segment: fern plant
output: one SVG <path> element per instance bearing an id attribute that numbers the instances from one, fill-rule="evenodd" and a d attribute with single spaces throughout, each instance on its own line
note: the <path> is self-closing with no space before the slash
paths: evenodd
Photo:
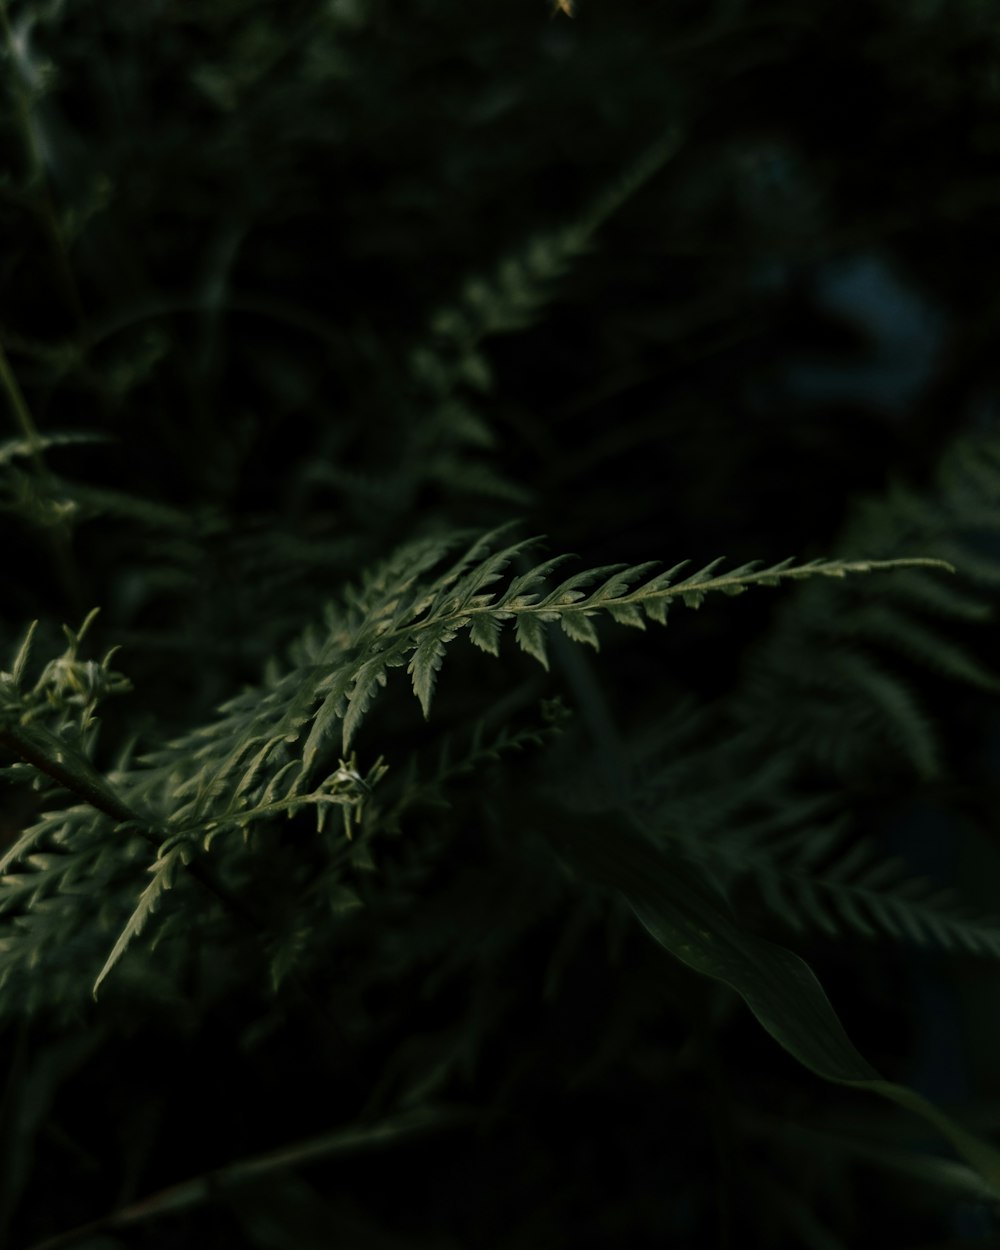
<path id="1" fill-rule="evenodd" d="M 511 620 L 521 650 L 547 666 L 545 626 L 557 623 L 571 641 L 598 646 L 592 618 L 602 614 L 633 627 L 666 620 L 671 602 L 697 608 L 713 592 L 734 595 L 756 585 L 936 564 L 932 560 L 784 562 L 719 572 L 719 561 L 680 578 L 681 565 L 652 576 L 648 565 L 590 569 L 547 586 L 562 558 L 550 558 L 494 588 L 528 543 L 500 544 L 500 533 L 478 538 L 439 573 L 449 544 L 437 541 L 408 548 L 372 574 L 327 615 L 325 634 L 307 633 L 292 650 L 290 666 L 223 706 L 221 720 L 102 776 L 92 763 L 94 710 L 101 696 L 128 688 L 108 663 L 80 662 L 77 651 L 93 615 L 31 686 L 27 681 L 31 631 L 3 677 L 4 703 L 0 740 L 39 785 L 56 783 L 55 808 L 36 819 L 0 861 L 7 930 L 3 947 L 3 1004 L 8 1014 L 70 1006 L 73 990 L 59 972 L 78 978 L 87 944 L 131 908 L 92 984 L 95 994 L 186 873 L 212 894 L 229 921 L 241 922 L 269 952 L 270 984 L 311 995 L 297 968 L 312 932 L 357 900 L 338 876 L 354 855 L 353 834 L 378 845 L 379 826 L 366 818 L 366 805 L 387 770 L 381 759 L 364 774 L 352 755 L 330 772 L 328 741 L 336 728 L 346 753 L 389 670 L 406 666 L 425 717 L 446 649 L 464 629 L 477 648 L 497 657 L 501 630 Z M 823 1076 L 848 1084 L 869 1086 L 926 1115 L 954 1141 L 990 1184 L 1000 1184 L 1000 1162 L 988 1147 L 909 1091 L 887 1084 L 855 1054 L 807 967 L 794 957 L 737 931 L 702 884 L 621 827 L 616 837 L 591 833 L 582 814 L 579 829 L 560 833 L 555 844 L 578 870 L 620 890 L 655 938 L 692 967 L 732 984 L 782 1045 Z M 344 812 L 343 836 L 324 856 L 322 891 L 295 901 L 296 925 L 283 933 L 247 899 L 246 879 L 277 820 L 315 811 L 317 836 L 332 805 Z M 190 963 L 190 922 L 183 912 L 198 904 L 189 892 L 178 900 L 173 925 L 163 925 L 161 964 Z M 889 904 L 869 892 L 865 900 L 890 931 L 914 926 L 917 909 L 898 898 Z M 948 946 L 957 936 L 974 949 L 997 950 L 973 929 L 949 928 L 926 912 L 920 919 Z M 853 899 L 875 883 L 872 874 L 836 894 L 838 906 L 856 927 L 867 927 Z M 80 901 L 81 882 L 102 887 L 102 923 L 96 926 Z M 773 853 L 761 876 L 773 903 L 778 875 Z M 151 880 L 128 902 L 136 868 L 145 862 Z M 814 890 L 801 889 L 800 900 L 812 913 L 823 915 Z M 844 861 L 828 875 L 829 889 L 849 870 Z M 72 969 L 60 968 L 67 945 L 76 949 Z M 502 737 L 486 756 L 524 739 Z M 484 755 L 473 742 L 472 760 Z"/>
<path id="2" fill-rule="evenodd" d="M 330 806 L 341 806 L 348 839 L 385 767 L 380 760 L 363 776 L 353 757 L 329 772 L 328 741 L 336 730 L 345 755 L 390 669 L 406 667 L 425 717 L 448 645 L 464 630 L 478 649 L 499 657 L 501 630 L 509 620 L 520 648 L 547 668 L 546 625 L 556 622 L 573 642 L 599 645 L 593 618 L 604 613 L 617 622 L 645 629 L 645 619 L 665 624 L 671 602 L 697 608 L 710 593 L 738 594 L 752 587 L 817 576 L 832 577 L 929 562 L 813 561 L 797 565 L 790 559 L 761 570 L 751 565 L 719 573 L 720 560 L 684 577 L 681 565 L 651 576 L 649 566 L 614 566 L 577 572 L 548 589 L 545 582 L 566 557 L 553 557 L 512 578 L 499 590 L 492 588 L 530 543 L 499 544 L 500 533 L 479 538 L 437 576 L 429 576 L 442 562 L 449 544 L 437 540 L 408 548 L 374 572 L 340 609 L 330 608 L 323 637 L 311 631 L 293 648 L 287 672 L 272 671 L 263 689 L 248 690 L 222 707 L 220 720 L 141 758 L 132 769 L 118 771 L 114 785 L 98 775 L 88 759 L 84 734 L 101 695 L 128 687 L 103 663 L 82 667 L 75 655 L 92 614 L 61 657 L 49 663 L 31 690 L 24 687 L 31 634 L 26 637 L 3 681 L 7 696 L 1 742 L 36 770 L 87 803 L 57 831 L 55 856 L 39 855 L 53 834 L 51 814 L 29 828 L 0 861 L 0 871 L 10 875 L 11 902 L 59 893 L 61 872 L 76 878 L 83 870 L 81 852 L 107 846 L 106 821 L 159 847 L 152 876 L 96 980 L 95 991 L 175 883 L 178 873 L 218 843 L 248 842 L 255 827 L 313 809 L 319 834 Z M 52 927 L 33 924 L 25 955 L 33 966 L 46 943 L 64 942 L 68 917 Z M 81 726 L 68 736 L 61 730 L 71 705 L 83 707 Z M 58 710 L 57 727 L 46 730 L 36 723 L 40 704 Z M 239 913 L 230 893 L 199 872 L 202 881 Z M 16 939 L 3 974 L 5 982 L 17 976 Z"/>

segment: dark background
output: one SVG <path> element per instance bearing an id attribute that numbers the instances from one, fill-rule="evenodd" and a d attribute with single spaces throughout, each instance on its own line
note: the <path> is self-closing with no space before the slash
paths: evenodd
<path id="1" fill-rule="evenodd" d="M 0 88 L 0 341 L 41 432 L 102 437 L 49 448 L 42 478 L 19 456 L 3 465 L 1 640 L 9 647 L 37 616 L 43 641 L 99 603 L 101 645 L 119 644 L 136 691 L 109 720 L 102 760 L 131 733 L 161 738 L 197 722 L 262 668 L 343 584 L 414 533 L 511 519 L 590 563 L 835 556 L 854 504 L 899 479 L 927 493 L 953 440 L 998 423 L 1000 15 L 986 0 L 584 3 L 573 20 L 527 0 L 488 5 L 436 0 L 107 4 L 7 1 Z M 363 1116 L 373 1090 L 474 1036 L 475 1061 L 445 1089 L 489 1114 L 478 1131 L 328 1163 L 97 1245 L 425 1246 L 987 1246 L 995 1235 L 989 1204 L 809 1140 L 810 1127 L 863 1133 L 919 1153 L 937 1147 L 858 1098 L 821 1089 L 730 1003 L 699 987 L 626 922 L 610 956 L 603 920 L 584 923 L 552 1004 L 541 991 L 573 905 L 558 871 L 529 888 L 497 828 L 481 828 L 485 781 L 455 795 L 450 824 L 483 840 L 415 870 L 418 924 L 461 924 L 463 896 L 522 898 L 524 914 L 464 930 L 490 951 L 431 992 L 383 960 L 389 939 L 361 928 L 329 964 L 378 1025 L 366 1045 L 332 1054 L 292 1009 L 253 1041 L 260 1014 L 253 969 L 174 1020 L 113 999 L 107 1011 L 7 1022 L 9 1171 L 0 1213 L 18 1249 L 178 1179 Z M 812 936 L 800 938 L 858 1046 L 888 1071 L 990 1128 L 996 1125 L 997 978 L 986 961 Z M 874 746 L 849 783 L 855 821 L 885 850 L 991 911 L 997 887 L 993 802 L 1000 730 L 994 699 L 923 673 L 913 676 L 945 747 L 944 773 L 922 783 Z M 680 700 L 725 700 L 771 625 L 775 602 L 764 592 L 677 619 L 663 638 L 609 637 L 596 671 L 606 711 L 624 734 L 639 733 Z M 479 658 L 459 661 L 435 711 L 450 729 L 504 695 L 509 679 Z M 426 740 L 417 712 L 404 701 L 373 718 L 364 746 L 391 731 L 401 758 Z M 662 143 L 671 151 L 581 242 L 568 237 Z M 526 293 L 505 302 L 489 294 L 510 257 Z M 385 906 L 393 942 L 419 944 L 405 908 Z M 484 330 L 464 355 L 440 311 Z M 992 625 L 964 628 L 962 640 L 989 664 Z M 12 790 L 5 837 L 24 819 Z"/>

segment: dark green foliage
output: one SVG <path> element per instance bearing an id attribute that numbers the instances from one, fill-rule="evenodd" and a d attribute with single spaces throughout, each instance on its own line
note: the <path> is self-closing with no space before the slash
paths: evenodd
<path id="1" fill-rule="evenodd" d="M 0 550 L 0 1054 L 0 1245 L 144 1250 L 167 1244 L 295 1248 L 907 1247 L 995 1238 L 1000 1165 L 995 1139 L 998 919 L 995 608 L 1000 579 L 994 172 L 1000 141 L 1000 25 L 983 0 L 786 9 L 767 2 L 558 9 L 523 0 L 500 10 L 428 0 L 225 0 L 108 6 L 88 0 L 0 0 Z"/>

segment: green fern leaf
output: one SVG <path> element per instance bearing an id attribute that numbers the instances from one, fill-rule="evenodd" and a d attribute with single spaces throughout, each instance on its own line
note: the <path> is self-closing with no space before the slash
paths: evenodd
<path id="1" fill-rule="evenodd" d="M 343 747 L 346 752 L 361 721 L 379 687 L 386 685 L 386 661 L 384 655 L 379 655 L 365 663 L 355 676 L 348 698 L 343 724 Z"/>
<path id="2" fill-rule="evenodd" d="M 666 625 L 668 618 L 669 602 L 664 598 L 657 599 L 652 598 L 642 602 L 642 608 L 650 620 L 661 625 Z M 619 605 L 628 608 L 633 605 Z"/>
<path id="3" fill-rule="evenodd" d="M 889 643 L 926 667 L 953 679 L 988 690 L 1000 690 L 1000 679 L 990 673 L 962 648 L 936 629 L 931 629 L 909 615 L 904 615 L 885 605 L 870 605 L 853 615 L 849 624 L 852 633 Z"/>
<path id="4" fill-rule="evenodd" d="M 456 604 L 462 604 L 484 587 L 497 581 L 504 570 L 516 556 L 531 546 L 537 539 L 524 540 L 494 552 L 498 541 L 510 533 L 516 525 L 509 523 L 476 537 L 455 563 L 435 581 L 435 596 L 429 603 L 427 609 L 428 615 L 434 615 L 442 610 L 445 597 L 454 598 Z"/>
<path id="5" fill-rule="evenodd" d="M 911 763 L 919 776 L 930 780 L 939 775 L 941 768 L 939 743 L 934 729 L 906 684 L 899 678 L 887 672 L 861 652 L 846 652 L 833 656 L 830 665 L 831 674 L 840 674 L 865 699 L 869 712 L 882 723 L 889 738 Z"/>
<path id="6" fill-rule="evenodd" d="M 616 623 L 643 630 L 647 627 L 640 610 L 637 606 L 629 604 L 623 605 L 609 604 L 607 608 L 608 613 Z"/>
<path id="7" fill-rule="evenodd" d="M 516 626 L 516 638 L 521 649 L 534 658 L 547 670 L 549 666 L 546 646 L 545 627 L 542 621 L 537 617 L 524 614 L 517 617 Z"/>
<path id="8" fill-rule="evenodd" d="M 846 929 L 868 939 L 884 935 L 953 953 L 961 950 L 1000 958 L 1000 924 L 990 919 L 970 917 L 947 892 L 934 892 L 924 880 L 906 876 L 904 865 L 897 859 L 883 857 L 870 840 L 849 841 L 839 853 L 835 847 L 849 836 L 843 824 L 825 830 L 806 828 L 782 844 L 747 846 L 700 843 L 700 856 L 723 855 L 738 861 L 740 870 L 754 877 L 765 901 L 774 913 L 799 932 L 811 924 L 836 937 Z M 821 859 L 829 859 L 825 867 L 816 865 Z"/>
<path id="9" fill-rule="evenodd" d="M 499 641 L 502 625 L 501 613 L 488 614 L 484 613 L 471 618 L 469 640 L 481 650 L 496 657 L 500 656 Z"/>
<path id="10" fill-rule="evenodd" d="M 507 589 L 501 596 L 497 604 L 498 608 L 520 607 L 537 601 L 537 595 L 532 593 L 535 587 L 543 585 L 546 579 L 558 568 L 575 557 L 565 554 L 547 559 L 531 570 L 514 578 Z"/>
<path id="11" fill-rule="evenodd" d="M 68 828 L 71 820 L 66 811 L 51 813 L 45 813 L 35 820 L 5 852 L 0 859 L 0 876 L 6 874 L 16 865 L 22 862 L 43 842 L 50 838 L 58 842 L 60 832 Z M 77 813 L 89 811 L 82 807 L 75 809 Z"/>
<path id="12" fill-rule="evenodd" d="M 351 667 L 343 664 L 322 687 L 326 692 L 315 716 L 303 750 L 304 773 L 308 773 L 312 768 L 323 741 L 329 736 L 337 721 L 344 717 L 347 695 L 353 679 Z"/>
<path id="13" fill-rule="evenodd" d="M 186 852 L 184 846 L 177 845 L 148 869 L 153 875 L 153 879 L 142 893 L 135 909 L 126 926 L 115 943 L 93 986 L 92 993 L 95 999 L 101 985 L 121 958 L 132 941 L 142 932 L 161 901 L 164 893 L 172 888 Z"/>
<path id="14" fill-rule="evenodd" d="M 560 613 L 559 622 L 563 630 L 572 641 L 583 643 L 599 650 L 599 639 L 593 623 L 588 617 L 585 611 L 570 611 Z"/>
<path id="15" fill-rule="evenodd" d="M 24 638 L 19 647 L 11 666 L 10 677 L 11 683 L 15 689 L 20 687 L 30 655 L 33 640 L 38 624 L 37 620 L 32 622 L 25 634 Z"/>
<path id="16" fill-rule="evenodd" d="M 622 565 L 614 565 L 580 572 L 566 579 L 547 595 L 541 599 L 539 606 L 548 607 L 563 607 L 577 603 L 585 598 L 590 598 L 585 593 L 585 588 L 590 586 L 598 579 L 614 573 L 621 569 Z"/>
<path id="17" fill-rule="evenodd" d="M 434 627 L 419 641 L 408 669 L 412 677 L 413 689 L 420 703 L 425 718 L 429 716 L 430 704 L 437 673 L 442 665 L 446 651 L 447 644 L 455 638 L 458 629 L 445 623 Z"/>

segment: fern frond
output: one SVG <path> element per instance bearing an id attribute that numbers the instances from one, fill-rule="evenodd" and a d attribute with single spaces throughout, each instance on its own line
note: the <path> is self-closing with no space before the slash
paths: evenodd
<path id="1" fill-rule="evenodd" d="M 737 594 L 755 585 L 776 585 L 787 579 L 799 580 L 814 576 L 835 577 L 928 562 L 918 561 L 812 561 L 798 566 L 786 561 L 760 570 L 754 563 L 720 575 L 717 560 L 677 582 L 672 579 L 682 566 L 648 578 L 649 565 L 603 567 L 576 573 L 545 594 L 525 589 L 539 583 L 554 566 L 550 560 L 513 580 L 505 591 L 480 593 L 499 578 L 499 572 L 526 544 L 518 544 L 486 558 L 453 585 L 453 574 L 433 586 L 426 600 L 404 607 L 401 599 L 391 626 L 368 638 L 357 660 L 344 721 L 344 746 L 346 750 L 379 686 L 385 685 L 388 668 L 398 666 L 410 653 L 414 687 L 426 714 L 429 709 L 434 675 L 440 667 L 448 643 L 479 619 L 488 617 L 490 637 L 494 642 L 508 620 L 514 619 L 519 647 L 546 665 L 545 625 L 557 621 L 571 639 L 597 645 L 597 637 L 590 619 L 603 612 L 641 610 L 652 620 L 665 621 L 667 604 L 678 599 L 688 607 L 697 607 L 711 593 Z M 601 585 L 587 593 L 595 581 Z"/>
<path id="2" fill-rule="evenodd" d="M 738 724 L 755 726 L 794 750 L 801 762 L 810 757 L 833 765 L 842 777 L 850 776 L 855 760 L 887 746 L 921 778 L 937 777 L 943 766 L 943 749 L 907 669 L 923 670 L 988 691 L 998 690 L 1000 679 L 964 644 L 952 637 L 951 622 L 976 623 L 993 618 L 992 592 L 1000 583 L 1000 554 L 988 535 L 1000 524 L 1000 441 L 992 436 L 960 438 L 945 457 L 935 486 L 918 494 L 896 482 L 883 497 L 869 500 L 858 508 L 839 545 L 846 551 L 873 550 L 904 558 L 918 552 L 945 559 L 961 576 L 943 579 L 922 568 L 906 568 L 887 582 L 876 603 L 849 590 L 834 601 L 829 589 L 820 583 L 809 584 L 779 609 L 776 624 L 763 646 L 749 658 L 743 688 L 733 701 Z"/>
<path id="3" fill-rule="evenodd" d="M 912 569 L 887 584 L 884 602 L 905 610 L 919 611 L 937 619 L 983 623 L 993 618 L 994 606 L 984 601 L 981 595 L 964 588 L 951 579 L 943 579 Z M 961 562 L 955 566 L 960 575 L 964 572 Z"/>
<path id="4" fill-rule="evenodd" d="M 833 656 L 826 683 L 827 688 L 836 691 L 838 680 L 840 698 L 847 689 L 862 710 L 862 718 L 858 723 L 861 728 L 867 723 L 878 726 L 881 734 L 911 764 L 918 776 L 929 780 L 939 775 L 941 767 L 941 749 L 936 729 L 907 683 L 896 674 L 890 672 L 862 651 L 838 650 Z M 840 737 L 842 748 L 850 749 L 850 740 Z"/>
<path id="5" fill-rule="evenodd" d="M 294 774 L 295 787 L 306 787 L 330 736 L 339 725 L 345 752 L 394 667 L 406 667 L 425 715 L 429 712 L 435 682 L 449 648 L 464 630 L 479 649 L 497 655 L 503 629 L 512 621 L 518 647 L 545 665 L 547 625 L 557 622 L 573 640 L 596 645 L 595 619 L 602 615 L 634 624 L 637 616 L 664 623 L 672 601 L 695 606 L 714 593 L 730 594 L 756 586 L 815 577 L 836 577 L 927 562 L 812 561 L 798 566 L 787 560 L 763 569 L 754 564 L 721 573 L 718 560 L 684 577 L 684 564 L 651 576 L 651 565 L 601 567 L 575 573 L 547 590 L 546 582 L 567 557 L 551 557 L 503 581 L 514 559 L 523 559 L 536 540 L 502 544 L 509 527 L 476 538 L 437 577 L 432 575 L 448 548 L 438 539 L 406 548 L 345 596 L 345 607 L 328 611 L 326 637 L 308 630 L 291 652 L 292 667 L 263 690 L 249 691 L 224 705 L 221 720 L 148 759 L 151 768 L 143 784 L 164 798 L 168 793 L 183 803 L 173 818 L 191 825 L 232 791 L 246 796 L 249 807 L 258 800 L 259 776 L 295 757 L 303 764 Z M 195 766 L 185 778 L 175 776 L 178 751 L 188 750 Z"/>
<path id="6" fill-rule="evenodd" d="M 943 634 L 940 629 L 926 625 L 910 613 L 899 611 L 898 601 L 890 600 L 883 604 L 868 604 L 851 614 L 845 622 L 845 635 L 892 646 L 923 667 L 959 682 L 994 691 L 1000 690 L 1000 679 L 993 675 L 970 654 Z M 953 603 L 948 605 L 950 615 L 960 615 L 969 620 L 969 611 L 966 599 L 959 599 L 960 607 Z M 920 602 L 926 602 L 921 591 Z"/>
<path id="7" fill-rule="evenodd" d="M 448 791 L 457 779 L 480 773 L 485 767 L 499 762 L 509 755 L 521 753 L 530 747 L 539 748 L 563 732 L 570 713 L 559 698 L 543 701 L 541 707 L 541 723 L 532 724 L 515 730 L 504 724 L 490 734 L 484 721 L 477 722 L 470 739 L 457 750 L 452 735 L 445 735 L 433 764 L 428 769 L 413 759 L 401 784 L 399 798 L 383 817 L 389 828 L 396 828 L 402 815 L 414 808 L 425 806 L 439 807 L 449 805 Z"/>
<path id="8" fill-rule="evenodd" d="M 0 878 L 11 871 L 13 867 L 27 860 L 33 851 L 60 830 L 65 830 L 69 819 L 66 811 L 42 813 L 6 851 L 0 859 Z M 0 898 L 0 908 L 4 907 L 5 899 Z M 89 809 L 76 809 L 85 812 L 89 815 Z"/>
<path id="9" fill-rule="evenodd" d="M 454 541 L 435 538 L 407 546 L 374 571 L 326 612 L 325 630 L 306 629 L 283 666 L 272 666 L 263 684 L 226 702 L 215 722 L 171 742 L 122 771 L 116 786 L 128 804 L 117 798 L 82 757 L 64 777 L 69 789 L 88 797 L 92 790 L 98 810 L 117 819 L 121 836 L 137 810 L 149 816 L 139 845 L 158 844 L 153 881 L 147 885 L 96 981 L 99 986 L 146 923 L 181 865 L 209 852 L 232 867 L 254 828 L 311 808 L 320 813 L 336 805 L 343 809 L 347 835 L 384 768 L 378 763 L 366 776 L 353 765 L 322 769 L 331 736 L 339 729 L 344 755 L 393 668 L 406 668 L 425 716 L 429 713 L 436 679 L 450 647 L 465 630 L 477 648 L 495 654 L 508 622 L 520 649 L 545 664 L 547 627 L 557 623 L 572 640 L 596 646 L 598 618 L 665 621 L 672 602 L 696 608 L 710 595 L 738 593 L 754 586 L 913 566 L 941 567 L 927 560 L 782 562 L 766 567 L 749 564 L 724 572 L 718 560 L 690 573 L 682 563 L 658 574 L 650 564 L 601 566 L 553 579 L 567 557 L 551 557 L 512 573 L 515 560 L 523 564 L 537 540 L 509 541 L 511 529 L 507 527 L 465 541 L 456 558 Z M 17 852 L 29 859 L 45 846 L 43 833 L 26 835 Z M 35 870 L 19 873 L 9 901 L 17 909 Z M 79 845 L 99 844 L 94 813 Z M 74 665 L 82 631 L 71 636 L 66 664 Z M 39 941 L 47 929 L 37 913 Z"/>
<path id="10" fill-rule="evenodd" d="M 751 881 L 772 915 L 799 933 L 813 928 L 837 939 L 847 932 L 868 939 L 885 937 L 949 953 L 966 952 L 1000 959 L 1000 919 L 975 915 L 957 900 L 953 891 L 940 889 L 908 872 L 902 859 L 884 856 L 871 839 L 854 837 L 848 819 L 823 820 L 825 803 L 816 799 L 799 801 L 789 798 L 784 812 L 778 809 L 756 822 L 740 818 L 738 803 L 729 812 L 737 818 L 727 825 L 715 812 L 711 825 L 687 827 L 680 823 L 676 807 L 657 817 L 676 832 L 671 840 L 691 859 L 705 869 L 727 895 L 737 883 Z"/>
<path id="11" fill-rule="evenodd" d="M 649 148 L 575 219 L 533 237 L 497 261 L 490 272 L 468 276 L 456 297 L 431 312 L 426 337 L 411 348 L 406 361 L 406 384 L 422 410 L 422 419 L 416 426 L 406 458 L 408 464 L 419 464 L 425 477 L 458 492 L 523 504 L 527 494 L 479 454 L 496 442 L 492 429 L 474 409 L 474 398 L 493 389 L 493 369 L 482 347 L 488 337 L 520 330 L 536 322 L 558 289 L 558 281 L 587 253 L 600 227 L 676 154 L 681 145 L 680 132 L 673 130 Z"/>
<path id="12" fill-rule="evenodd" d="M 414 366 L 421 376 L 435 376 L 440 394 L 452 381 L 441 348 L 446 344 L 457 350 L 457 369 L 474 370 L 473 379 L 481 387 L 487 380 L 481 373 L 486 363 L 468 353 L 486 336 L 522 328 L 531 322 L 538 308 L 550 297 L 551 286 L 587 248 L 599 228 L 681 149 L 681 134 L 675 129 L 645 151 L 575 222 L 534 238 L 526 246 L 500 260 L 489 277 L 469 277 L 457 302 L 441 308 L 431 321 L 432 343 L 415 350 Z"/>
<path id="13" fill-rule="evenodd" d="M 757 858 L 751 870 L 765 900 L 778 917 L 800 930 L 812 924 L 836 936 L 845 929 L 868 939 L 880 935 L 947 952 L 965 951 L 1000 959 L 1000 920 L 976 917 L 956 902 L 952 892 L 935 889 L 928 881 L 910 876 L 899 859 L 884 857 L 870 840 L 850 841 L 821 869 L 814 868 L 815 846 L 809 856 L 800 855 L 801 837 L 782 853 L 779 848 Z"/>
<path id="14" fill-rule="evenodd" d="M 156 861 L 149 869 L 153 879 L 142 893 L 135 909 L 127 924 L 118 937 L 93 986 L 92 994 L 96 998 L 101 985 L 121 958 L 130 944 L 143 930 L 162 900 L 163 895 L 173 887 L 179 871 L 185 861 L 186 849 L 183 845 L 175 845 Z"/>
<path id="15" fill-rule="evenodd" d="M 60 447 L 101 444 L 106 444 L 112 441 L 107 435 L 96 432 L 49 432 L 44 435 L 38 435 L 31 439 L 22 438 L 0 442 L 0 470 L 5 469 L 15 461 L 21 459 L 30 460 L 39 453 Z"/>

